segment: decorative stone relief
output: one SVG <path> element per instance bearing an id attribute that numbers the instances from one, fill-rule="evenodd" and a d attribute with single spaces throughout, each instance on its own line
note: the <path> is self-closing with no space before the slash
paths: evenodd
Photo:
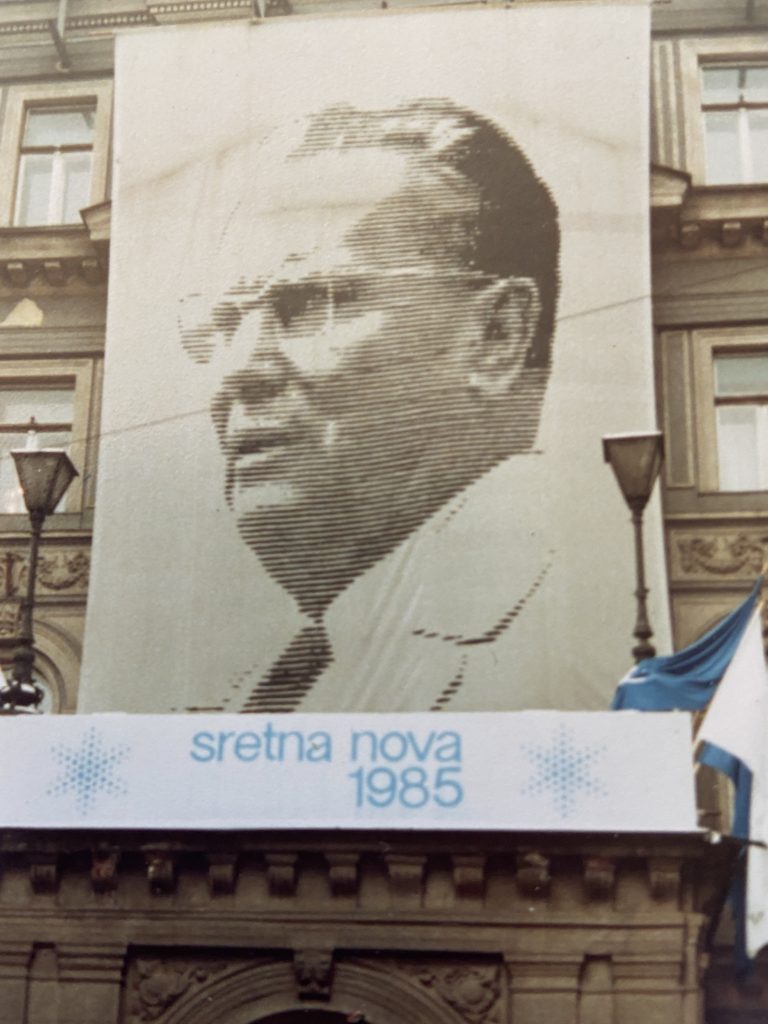
<path id="1" fill-rule="evenodd" d="M 11 600 L 0 601 L 0 638 L 6 638 L 18 636 L 20 625 L 20 617 L 21 603 L 19 599 L 9 599 Z"/>
<path id="2" fill-rule="evenodd" d="M 227 963 L 197 963 L 165 961 L 154 959 L 136 960 L 128 997 L 129 1022 L 155 1021 L 186 992 L 207 982 L 210 978 L 226 969 Z"/>
<path id="3" fill-rule="evenodd" d="M 57 592 L 74 589 L 85 591 L 88 584 L 90 565 L 90 554 L 78 549 L 77 551 L 58 551 L 44 555 L 40 559 L 38 567 L 38 583 L 42 591 L 46 589 Z"/>
<path id="4" fill-rule="evenodd" d="M 118 880 L 117 871 L 120 859 L 120 851 L 116 848 L 101 848 L 92 850 L 91 869 L 91 883 L 94 891 L 98 893 L 107 893 L 117 888 Z"/>
<path id="5" fill-rule="evenodd" d="M 748 576 L 756 576 L 761 570 L 765 556 L 768 551 L 768 535 L 742 532 L 735 534 L 698 535 L 678 536 L 673 538 L 673 558 L 681 575 Z"/>
<path id="6" fill-rule="evenodd" d="M 59 593 L 70 592 L 78 594 L 86 594 L 88 585 L 90 566 L 90 552 L 81 548 L 55 548 L 42 551 L 38 565 L 37 589 L 39 593 Z M 5 600 L 3 604 L 10 606 L 10 599 L 19 597 L 24 593 L 27 583 L 27 555 L 12 549 L 0 550 L 0 594 Z M 10 635 L 2 632 L 4 620 L 0 619 L 0 635 Z"/>
<path id="7" fill-rule="evenodd" d="M 176 856 L 171 851 L 158 850 L 145 852 L 146 873 L 150 891 L 154 895 L 166 895 L 174 891 L 176 883 Z"/>
<path id="8" fill-rule="evenodd" d="M 33 891 L 38 894 L 51 894 L 57 892 L 59 884 L 59 862 L 58 853 L 50 853 L 30 854 L 29 861 L 29 873 L 30 881 Z"/>
<path id="9" fill-rule="evenodd" d="M 474 964 L 397 963 L 393 965 L 418 981 L 421 985 L 451 1007 L 469 1024 L 502 1024 L 504 1018 L 503 1013 L 501 975 L 499 966 L 491 964 Z"/>
<path id="10" fill-rule="evenodd" d="M 330 999 L 333 971 L 333 953 L 326 949 L 301 949 L 295 951 L 293 963 L 298 997 L 303 1000 L 326 1000 Z"/>

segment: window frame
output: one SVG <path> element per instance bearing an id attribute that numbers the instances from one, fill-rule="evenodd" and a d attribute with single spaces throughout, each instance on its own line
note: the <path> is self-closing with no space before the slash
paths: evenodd
<path id="1" fill-rule="evenodd" d="M 64 382 L 71 382 L 73 391 L 72 438 L 69 448 L 69 454 L 78 472 L 63 499 L 63 506 L 55 515 L 82 512 L 84 507 L 84 494 L 88 492 L 87 484 L 91 469 L 92 455 L 95 439 L 90 444 L 89 431 L 92 422 L 91 407 L 94 391 L 94 365 L 91 359 L 79 359 L 38 361 L 0 360 L 0 387 L 13 389 L 14 385 L 36 387 L 49 385 L 60 386 Z M 0 512 L 0 523 L 20 514 Z"/>
<path id="2" fill-rule="evenodd" d="M 68 157 L 73 154 L 82 154 L 88 157 L 88 175 L 89 195 L 92 177 L 94 152 L 96 103 L 89 101 L 74 104 L 70 103 L 51 105 L 30 104 L 25 107 L 24 118 L 20 140 L 17 173 L 17 182 L 13 215 L 14 227 L 45 227 L 74 224 L 78 221 L 59 219 L 55 216 L 42 223 L 21 222 L 20 216 L 25 177 L 24 169 L 27 165 L 27 158 L 50 157 L 51 175 L 50 184 L 47 190 L 47 219 L 51 214 L 52 207 L 62 210 L 68 205 L 66 179 Z M 93 113 L 94 124 L 89 142 L 52 144 L 32 144 L 25 140 L 30 121 L 30 115 L 36 111 L 45 111 L 58 114 L 72 111 Z"/>
<path id="3" fill-rule="evenodd" d="M 768 116 L 768 100 L 756 102 L 743 99 L 741 86 L 737 102 L 705 102 L 704 92 L 702 87 L 701 120 L 705 154 L 705 176 L 706 174 L 706 156 L 708 132 L 707 127 L 707 114 L 727 113 L 735 115 L 739 180 L 707 183 L 715 186 L 746 185 L 757 185 L 766 183 L 768 178 L 761 179 L 754 176 L 756 158 L 753 133 L 750 127 L 750 111 L 761 111 Z M 740 73 L 757 68 L 768 70 L 768 56 L 763 62 L 749 61 L 706 61 L 700 64 L 700 73 L 702 84 L 705 70 L 734 70 Z"/>
<path id="4" fill-rule="evenodd" d="M 721 66 L 768 65 L 768 44 L 764 36 L 751 35 L 738 38 L 695 38 L 680 41 L 680 78 L 682 85 L 682 120 L 686 157 L 686 169 L 691 175 L 693 184 L 717 188 L 753 188 L 764 183 L 760 182 L 753 183 L 711 184 L 706 181 L 706 165 L 702 68 L 706 66 Z"/>
<path id="5" fill-rule="evenodd" d="M 95 106 L 91 175 L 88 206 L 104 201 L 108 196 L 112 81 L 103 79 L 64 83 L 41 83 L 11 86 L 8 90 L 6 108 L 0 131 L 0 227 L 12 227 L 22 230 L 54 229 L 58 227 L 72 227 L 72 224 L 16 225 L 15 220 L 20 174 L 22 147 L 28 109 L 34 108 Z"/>
<path id="6" fill-rule="evenodd" d="M 695 397 L 696 421 L 695 428 L 696 436 L 698 491 L 702 493 L 712 493 L 725 497 L 746 494 L 768 495 L 768 489 L 746 490 L 720 489 L 720 478 L 717 427 L 717 412 L 718 404 L 716 394 L 715 359 L 721 355 L 768 355 L 768 329 L 756 328 L 745 328 L 704 329 L 692 332 L 693 350 L 693 381 Z"/>

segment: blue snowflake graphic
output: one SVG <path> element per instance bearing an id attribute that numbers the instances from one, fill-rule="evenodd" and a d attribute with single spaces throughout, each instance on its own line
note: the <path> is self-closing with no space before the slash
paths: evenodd
<path id="1" fill-rule="evenodd" d="M 128 792 L 125 783 L 114 775 L 115 769 L 129 754 L 131 748 L 121 745 L 105 746 L 102 738 L 94 727 L 90 727 L 83 735 L 78 747 L 61 744 L 52 747 L 52 757 L 62 770 L 47 791 L 47 795 L 57 797 L 74 794 L 76 811 L 82 816 L 86 816 L 92 808 L 99 792 L 115 797 Z"/>
<path id="2" fill-rule="evenodd" d="M 585 746 L 577 747 L 570 732 L 565 726 L 561 726 L 557 734 L 548 746 L 535 746 L 523 745 L 523 750 L 534 768 L 534 773 L 522 790 L 523 794 L 550 796 L 560 818 L 568 818 L 574 813 L 580 795 L 605 795 L 606 791 L 603 785 L 591 775 L 592 768 L 606 750 L 605 746 Z"/>

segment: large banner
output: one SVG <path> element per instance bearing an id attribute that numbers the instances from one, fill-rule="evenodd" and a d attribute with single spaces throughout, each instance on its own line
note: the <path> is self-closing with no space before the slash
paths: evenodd
<path id="1" fill-rule="evenodd" d="M 95 541 L 80 710 L 279 712 L 603 708 L 628 664 L 634 618 L 632 540 L 628 516 L 609 468 L 602 463 L 601 435 L 654 427 L 647 232 L 647 9 L 631 2 L 299 19 L 132 34 L 118 40 L 115 187 L 107 351 Z M 661 647 L 667 646 L 659 514 L 652 505 L 646 527 L 653 620 Z"/>
<path id="2" fill-rule="evenodd" d="M 0 718 L 0 827 L 187 828 L 197 829 L 352 828 L 680 832 L 696 831 L 690 721 L 688 714 L 562 713 L 549 711 L 503 714 L 321 715 L 92 715 Z"/>

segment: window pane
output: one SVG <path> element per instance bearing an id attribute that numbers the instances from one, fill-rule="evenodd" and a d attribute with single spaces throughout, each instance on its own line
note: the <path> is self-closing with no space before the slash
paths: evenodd
<path id="1" fill-rule="evenodd" d="M 75 392 L 70 388 L 6 388 L 0 388 L 0 424 L 24 426 L 33 416 L 38 423 L 72 423 Z"/>
<path id="2" fill-rule="evenodd" d="M 759 406 L 738 405 L 736 406 L 722 406 L 717 409 L 717 427 L 720 489 L 724 491 L 747 491 L 760 489 L 758 422 Z"/>
<path id="3" fill-rule="evenodd" d="M 20 169 L 19 196 L 17 210 L 16 223 L 23 226 L 44 225 L 48 223 L 50 196 L 52 181 L 53 157 L 48 155 L 37 154 L 21 156 Z"/>
<path id="4" fill-rule="evenodd" d="M 745 83 L 743 96 L 745 101 L 752 103 L 768 101 L 768 67 L 765 66 L 745 67 Z"/>
<path id="5" fill-rule="evenodd" d="M 737 103 L 739 99 L 739 68 L 718 68 L 710 67 L 702 69 L 703 95 L 703 100 L 705 104 Z"/>
<path id="6" fill-rule="evenodd" d="M 71 145 L 87 145 L 92 142 L 95 117 L 95 107 L 87 108 L 32 108 L 28 110 L 23 146 L 46 146 L 57 147 Z"/>
<path id="7" fill-rule="evenodd" d="M 80 222 L 80 210 L 89 205 L 91 170 L 91 153 L 76 152 L 63 154 L 63 206 L 61 223 L 69 224 Z"/>
<path id="8" fill-rule="evenodd" d="M 27 432 L 10 433 L 0 433 L 0 513 L 25 513 L 26 509 L 20 488 L 14 462 L 10 453 L 12 449 L 24 448 L 27 440 Z M 40 447 L 67 448 L 71 439 L 71 430 L 40 432 L 38 436 Z M 61 504 L 57 508 L 57 512 L 66 503 L 63 497 Z"/>
<path id="9" fill-rule="evenodd" d="M 755 355 L 723 356 L 715 358 L 716 396 L 768 394 L 768 354 L 753 354 Z"/>
<path id="10" fill-rule="evenodd" d="M 748 118 L 752 156 L 752 173 L 749 181 L 762 182 L 768 181 L 768 110 L 751 110 L 747 114 Z"/>
<path id="11" fill-rule="evenodd" d="M 740 163 L 738 137 L 738 125 L 739 111 L 717 111 L 704 113 L 706 161 L 706 178 L 708 184 L 718 184 L 737 183 L 743 181 Z"/>

